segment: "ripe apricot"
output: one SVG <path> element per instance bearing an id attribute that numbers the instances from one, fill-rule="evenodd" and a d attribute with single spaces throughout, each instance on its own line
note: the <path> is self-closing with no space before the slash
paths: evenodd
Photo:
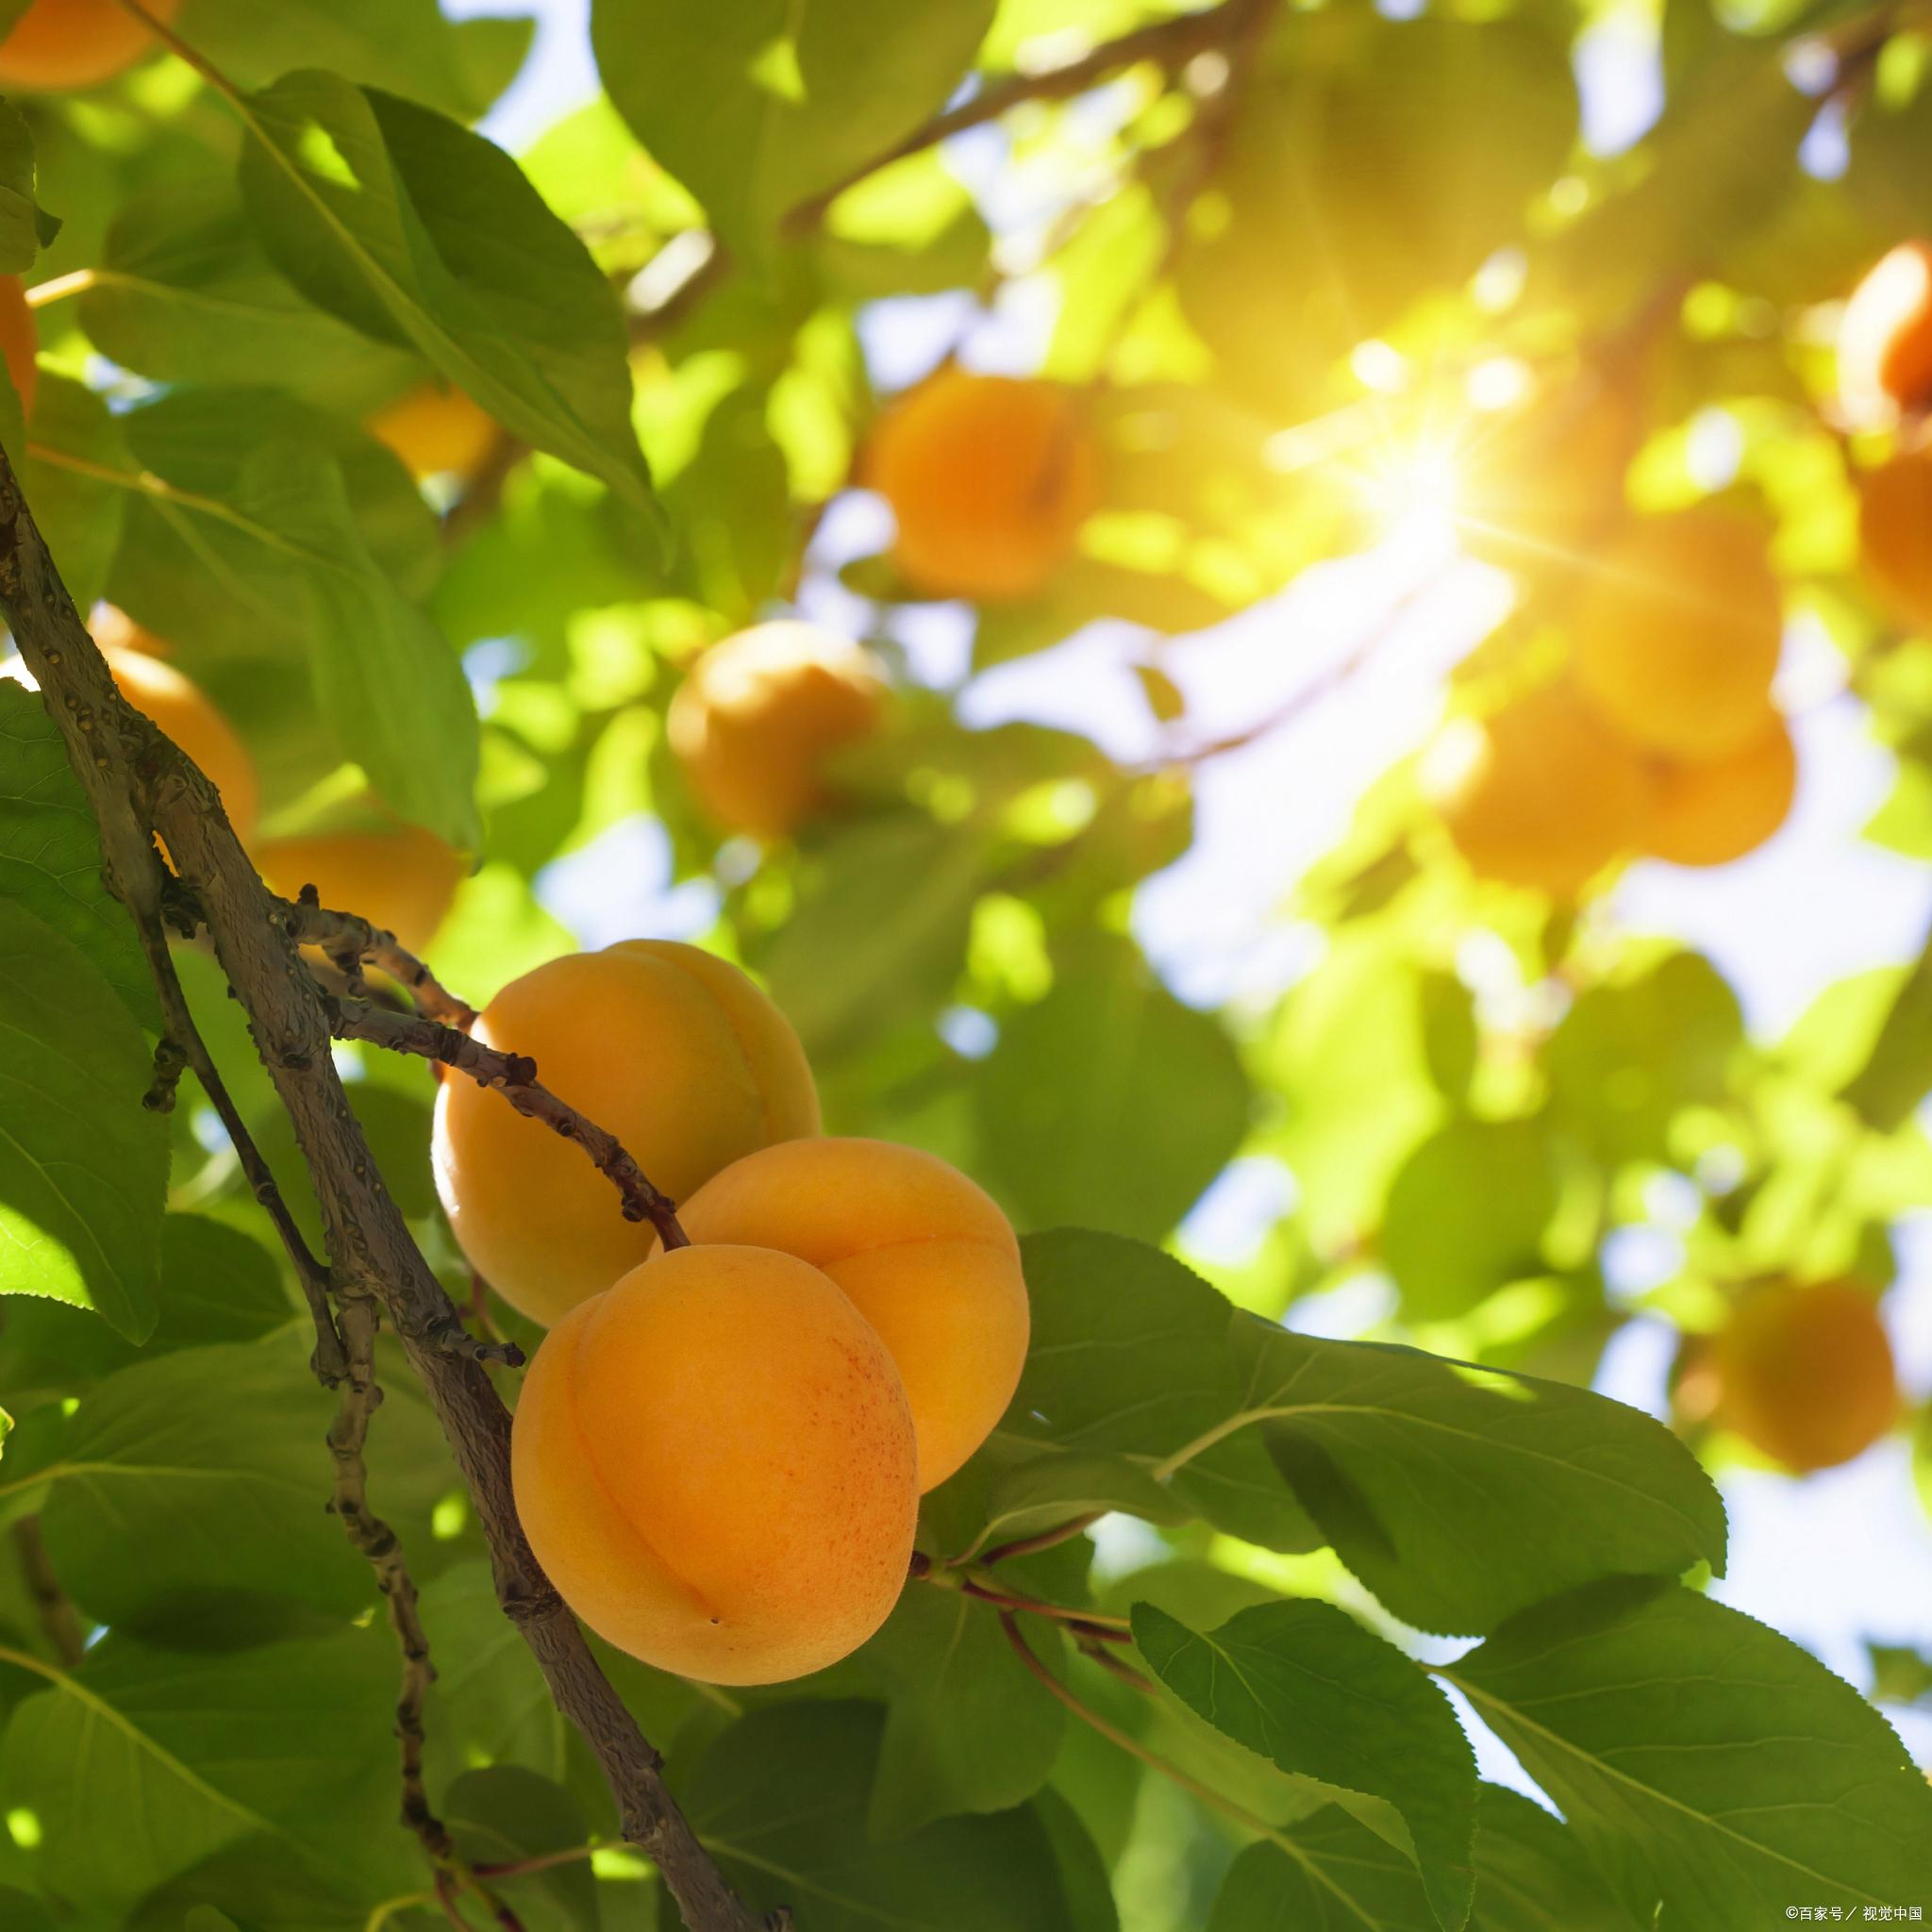
<path id="1" fill-rule="evenodd" d="M 364 425 L 371 434 L 391 448 L 419 480 L 441 475 L 466 479 L 475 473 L 491 448 L 498 433 L 495 422 L 462 390 L 427 380 L 408 391 L 373 414 Z"/>
<path id="2" fill-rule="evenodd" d="M 1778 659 L 1782 627 L 1781 595 L 1759 533 L 1740 516 L 1707 507 L 1635 525 L 1594 563 L 1577 599 L 1574 619 L 1574 675 L 1579 689 L 1610 723 L 1642 746 L 1678 758 L 1702 759 L 1738 749 L 1760 727 Z"/>
<path id="3" fill-rule="evenodd" d="M 1932 398 L 1932 242 L 1912 239 L 1894 247 L 1863 277 L 1845 305 L 1837 341 L 1839 389 L 1847 416 L 1856 423 L 1868 425 L 1887 421 L 1901 410 L 1917 410 Z"/>
<path id="4" fill-rule="evenodd" d="M 424 953 L 447 914 L 469 866 L 464 857 L 440 838 L 418 825 L 399 824 L 379 830 L 326 832 L 263 841 L 254 856 L 264 878 L 283 898 L 297 898 L 305 885 L 313 884 L 323 908 L 357 914 L 391 932 L 407 951 Z"/>
<path id="5" fill-rule="evenodd" d="M 1932 629 L 1932 447 L 1903 451 L 1858 475 L 1860 561 L 1871 587 L 1897 622 L 1914 629 Z"/>
<path id="6" fill-rule="evenodd" d="M 1717 1341 L 1718 1419 L 1770 1458 L 1798 1474 L 1848 1462 L 1888 1432 L 1896 1417 L 1900 1400 L 1891 1348 L 1874 1295 L 1848 1281 L 1766 1284 L 1740 1302 Z"/>
<path id="7" fill-rule="evenodd" d="M 658 1668 L 717 1684 L 785 1681 L 829 1665 L 861 1644 L 888 1616 L 906 1580 L 917 1513 L 916 1448 L 905 1391 L 884 1345 L 839 1288 L 815 1267 L 770 1249 L 725 1245 L 684 1248 L 653 1259 L 570 1310 L 544 1340 L 524 1378 L 512 1426 L 512 1475 L 518 1512 L 534 1552 L 572 1609 L 606 1640 Z"/>
<path id="8" fill-rule="evenodd" d="M 1567 688 L 1558 684 L 1529 692 L 1485 719 L 1454 721 L 1424 754 L 1421 774 L 1424 794 L 1436 806 L 1454 842 L 1477 875 L 1565 897 L 1574 894 L 1611 860 L 1641 846 L 1648 809 L 1650 782 L 1640 757 Z"/>
<path id="9" fill-rule="evenodd" d="M 696 660 L 672 702 L 667 721 L 670 744 L 704 810 L 723 828 L 767 839 L 782 838 L 826 800 L 823 763 L 835 749 L 869 735 L 878 724 L 885 693 L 867 655 L 857 643 L 807 623 L 786 620 L 758 625 L 711 647 Z"/>
<path id="10" fill-rule="evenodd" d="M 154 44 L 153 33 L 115 0 L 34 0 L 0 43 L 0 87 L 32 89 L 82 89 L 112 77 L 144 56 Z M 178 10 L 180 0 L 145 0 L 151 13 L 169 22 Z"/>
<path id="11" fill-rule="evenodd" d="M 1065 558 L 1094 502 L 1098 479 L 1095 449 L 1074 396 L 1046 382 L 977 375 L 948 366 L 895 402 L 873 429 L 863 479 L 885 497 L 896 518 L 895 564 L 911 585 L 927 594 L 990 601 L 1028 596 L 1041 590 Z"/>
<path id="12" fill-rule="evenodd" d="M 548 962 L 507 986 L 486 1008 L 474 1031 L 486 1044 L 535 1058 L 540 1081 L 616 1137 L 658 1187 L 681 1201 L 730 1162 L 767 1144 L 819 1132 L 819 1103 L 803 1050 L 785 1018 L 738 968 L 695 947 L 665 941 L 637 940 Z M 524 1314 L 547 1324 L 645 1259 L 653 1244 L 650 1227 L 623 1219 L 616 1191 L 576 1146 L 514 1111 L 499 1094 L 462 1079 L 443 1081 L 437 1101 L 432 1152 L 438 1188 L 458 1241 L 473 1265 Z"/>
<path id="13" fill-rule="evenodd" d="M 1785 822 L 1795 793 L 1797 772 L 1795 749 L 1785 719 L 1774 710 L 1761 728 L 1741 749 L 1713 760 L 1665 763 L 1656 772 L 1646 850 L 1654 856 L 1682 866 L 1718 866 L 1740 858 L 1770 839 Z"/>
<path id="14" fill-rule="evenodd" d="M 1024 1361 L 1030 1323 L 1017 1240 L 1001 1208 L 970 1178 L 930 1154 L 872 1139 L 791 1140 L 749 1155 L 718 1173 L 681 1208 L 679 1220 L 693 1243 L 738 1243 L 778 1249 L 819 1267 L 842 1289 L 884 1341 L 905 1382 L 918 1436 L 921 1490 L 930 1490 L 957 1471 L 989 1435 L 1013 1394 Z"/>
<path id="15" fill-rule="evenodd" d="M 20 401 L 24 417 L 31 415 L 37 386 L 38 333 L 33 312 L 26 300 L 25 287 L 18 276 L 0 276 L 0 355 Z"/>

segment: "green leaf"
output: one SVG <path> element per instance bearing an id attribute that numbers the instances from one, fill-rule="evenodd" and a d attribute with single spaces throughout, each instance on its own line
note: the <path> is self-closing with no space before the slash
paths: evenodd
<path id="1" fill-rule="evenodd" d="M 1725 1523 L 1719 1496 L 1691 1454 L 1664 1426 L 1641 1412 L 1568 1385 L 1448 1361 L 1402 1346 L 1310 1339 L 1242 1314 L 1233 1332 L 1247 1376 L 1237 1427 L 1258 1426 L 1271 1455 L 1342 1560 L 1394 1615 L 1422 1629 L 1479 1634 L 1532 1603 L 1585 1581 L 1618 1574 L 1677 1574 L 1703 1559 L 1722 1574 Z"/>
<path id="2" fill-rule="evenodd" d="M 473 1865 L 517 1863 L 582 1847 L 590 1835 L 586 1822 L 569 1794 L 556 1784 L 529 1770 L 508 1765 L 468 1772 L 455 1779 L 437 1807 L 463 1857 Z M 578 1857 L 514 1879 L 492 1881 L 526 1932 L 596 1932 L 599 1920 L 595 1880 L 588 1861 Z"/>
<path id="3" fill-rule="evenodd" d="M 1322 1540 L 1270 1461 L 1255 1431 L 1224 1427 L 1242 1408 L 1241 1387 L 1227 1341 L 1231 1309 L 1225 1299 L 1179 1262 L 1141 1243 L 1085 1230 L 1061 1230 L 1024 1238 L 1023 1258 L 1032 1309 L 1032 1341 L 1017 1392 L 999 1426 L 995 1451 L 1017 1461 L 1029 1444 L 1056 1452 L 1055 1472 L 1067 1469 L 1058 1457 L 1080 1457 L 1074 1489 L 1093 1487 L 1093 1457 L 1120 1458 L 1144 1482 L 1155 1482 L 1184 1509 L 1271 1548 L 1307 1549 Z M 1101 1502 L 1127 1502 L 1132 1495 L 1103 1487 Z"/>
<path id="4" fill-rule="evenodd" d="M 889 0 L 755 0 L 722 10 L 697 0 L 662 0 L 646 12 L 618 0 L 595 0 L 591 39 L 606 90 L 641 143 L 703 203 L 720 237 L 756 258 L 773 247 L 781 217 L 792 207 L 841 181 L 940 108 L 963 77 L 994 13 L 992 0 L 938 0 L 911 11 Z"/>
<path id="5" fill-rule="evenodd" d="M 301 1872 L 310 1886 L 333 1890 L 340 1860 L 352 1850 L 371 1876 L 392 1831 L 394 1649 L 385 1630 L 348 1631 L 325 1641 L 275 1643 L 239 1652 L 175 1653 L 153 1649 L 118 1635 L 104 1641 L 73 1674 L 44 1668 L 50 1687 L 18 1707 L 0 1742 L 0 1789 L 36 1816 L 42 1835 L 33 1861 L 46 1886 L 108 1913 L 225 1847 L 259 1835 L 275 1841 L 282 1864 Z"/>
<path id="6" fill-rule="evenodd" d="M 1885 1014 L 1863 1066 L 1846 1082 L 1840 1096 L 1863 1121 L 1879 1132 L 1892 1133 L 1907 1120 L 1932 1086 L 1932 949 L 1923 953 L 1900 983 Z"/>
<path id="7" fill-rule="evenodd" d="M 214 1591 L 293 1601 L 343 1617 L 360 1610 L 372 1597 L 371 1573 L 325 1509 L 332 1473 L 324 1441 L 336 1406 L 306 1366 L 307 1340 L 293 1328 L 266 1341 L 181 1350 L 120 1371 L 81 1400 L 43 1476 L 52 1480 L 42 1528 L 55 1568 L 75 1601 L 104 1623 L 130 1626 L 161 1616 L 180 1617 Z M 384 1501 L 379 1471 L 371 1500 L 380 1513 Z"/>
<path id="8" fill-rule="evenodd" d="M 601 479 L 640 507 L 650 504 L 649 479 L 629 422 L 631 389 L 623 320 L 611 287 L 576 237 L 549 212 L 512 160 L 492 144 L 427 108 L 316 69 L 288 74 L 245 102 L 254 139 L 243 152 L 241 175 L 244 202 L 269 258 L 313 301 L 380 341 L 407 341 L 508 430 Z"/>
<path id="9" fill-rule="evenodd" d="M 158 1255 L 168 1162 L 166 1123 L 141 1104 L 153 1075 L 146 1043 L 123 1001 L 80 950 L 15 900 L 0 900 L 0 983 L 7 991 L 0 1015 L 0 1293 L 46 1296 L 97 1311 L 120 1335 L 140 1341 L 156 1324 Z"/>
<path id="10" fill-rule="evenodd" d="M 758 1710 L 732 1724 L 693 1764 L 679 1791 L 690 1820 L 739 1891 L 760 1909 L 789 1904 L 808 1932 L 1071 1932 L 1076 1922 L 1069 1897 L 1064 1837 L 1072 1823 L 1062 1811 L 1050 1831 L 1033 1808 L 941 1820 L 891 1844 L 873 1843 L 865 1826 L 885 1716 L 874 1706 L 808 1700 Z"/>
<path id="11" fill-rule="evenodd" d="M 1478 1932 L 1545 1932 L 1554 1924 L 1567 1932 L 1638 1932 L 1637 1921 L 1610 1895 L 1579 1838 L 1568 1825 L 1519 1792 L 1484 1783 L 1480 1792 L 1475 1857 L 1476 1884 L 1474 1924 Z"/>
<path id="12" fill-rule="evenodd" d="M 0 679 L 0 898 L 17 904 L 78 949 L 114 990 L 135 1020 L 154 1031 L 159 1020 L 152 982 L 128 914 L 103 883 L 98 832 L 85 794 L 69 763 L 64 740 L 39 697 L 9 679 Z"/>
<path id="13" fill-rule="evenodd" d="M 113 472 L 127 468 L 126 449 L 119 423 L 98 392 L 54 371 L 41 371 L 35 403 L 33 440 L 18 466 L 24 488 L 60 575 L 80 610 L 87 611 L 103 591 L 125 523 L 126 495 L 110 478 Z"/>
<path id="14" fill-rule="evenodd" d="M 0 101 L 0 274 L 17 274 L 31 266 L 40 249 L 51 242 L 61 225 L 41 208 L 36 197 L 34 143 L 31 131 L 18 109 L 9 102 Z"/>
<path id="15" fill-rule="evenodd" d="M 1238 1149 L 1247 1131 L 1252 1095 L 1234 1045 L 1217 1020 L 1183 1005 L 1159 986 L 1136 948 L 1124 943 L 1096 948 L 1074 970 L 1059 975 L 1045 998 L 1010 1015 L 973 1090 L 985 1175 L 1015 1205 L 1021 1221 L 1035 1227 L 1074 1224 L 1157 1241 L 1168 1233 Z"/>
<path id="16" fill-rule="evenodd" d="M 864 1655 L 891 1690 L 868 1824 L 874 1838 L 891 1841 L 949 1814 L 997 1812 L 1024 1802 L 1041 1788 L 1054 1766 L 1065 1729 L 1065 1709 L 1017 1659 L 991 1607 L 957 1591 L 908 1589 Z"/>
<path id="17" fill-rule="evenodd" d="M 1210 1633 L 1197 1633 L 1153 1605 L 1138 1604 L 1131 1614 L 1136 1642 L 1160 1680 L 1201 1716 L 1284 1771 L 1384 1799 L 1395 1807 L 1407 1825 L 1435 1922 L 1454 1932 L 1468 1919 L 1473 1883 L 1471 1860 L 1475 1826 L 1476 1781 L 1474 1756 L 1446 1700 L 1411 1661 L 1333 1606 L 1313 1601 L 1284 1601 L 1243 1610 Z"/>
<path id="18" fill-rule="evenodd" d="M 1927 1903 L 1925 1848 L 1932 1840 L 1932 1790 L 1883 1718 L 1807 1652 L 1749 1617 L 1666 1581 L 1621 1579 L 1596 1585 L 1525 1612 L 1445 1672 L 1607 1864 L 1635 1860 L 1649 1875 L 1636 1905 L 1645 1924 L 1659 1901 L 1662 1921 L 1730 1932 L 1763 1926 L 1797 1899 L 1817 1897 L 1852 1907 Z"/>

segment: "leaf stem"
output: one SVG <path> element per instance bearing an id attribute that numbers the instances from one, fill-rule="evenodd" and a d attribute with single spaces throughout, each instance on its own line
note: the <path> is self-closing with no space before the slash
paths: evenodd
<path id="1" fill-rule="evenodd" d="M 1132 1642 L 1131 1628 L 1127 1620 L 998 1591 L 966 1577 L 957 1586 L 963 1593 L 996 1606 L 1003 1613 L 1024 1612 L 1066 1624 L 1072 1630 L 1109 1642 Z"/>

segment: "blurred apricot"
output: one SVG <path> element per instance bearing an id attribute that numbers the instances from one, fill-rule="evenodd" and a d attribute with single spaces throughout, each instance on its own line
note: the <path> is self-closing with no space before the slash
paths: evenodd
<path id="1" fill-rule="evenodd" d="M 1566 687 L 1553 684 L 1527 693 L 1487 718 L 1454 720 L 1424 754 L 1421 783 L 1466 861 L 1479 876 L 1572 897 L 1612 860 L 1641 847 L 1649 806 L 1649 779 L 1640 757 Z"/>
<path id="2" fill-rule="evenodd" d="M 1740 748 L 1760 727 L 1780 654 L 1782 597 L 1759 531 L 1740 515 L 1707 507 L 1641 521 L 1607 547 L 1590 566 L 1574 612 L 1574 677 L 1578 688 L 1613 725 L 1648 749 L 1682 758 L 1710 758 Z"/>
<path id="3" fill-rule="evenodd" d="M 866 452 L 862 479 L 886 498 L 895 517 L 894 562 L 913 588 L 931 595 L 990 601 L 1025 597 L 1041 590 L 1071 550 L 1077 532 L 1095 503 L 1098 458 L 1075 396 L 1049 382 L 978 375 L 948 366 L 893 403 L 874 425 Z"/>
<path id="4" fill-rule="evenodd" d="M 920 1488 L 928 1491 L 958 1469 L 988 1436 L 1013 1394 L 1026 1356 L 1030 1316 L 1017 1241 L 1003 1211 L 974 1181 L 933 1155 L 875 1140 L 820 1138 L 782 1142 L 748 1156 L 721 1171 L 682 1206 L 679 1221 L 695 1244 L 738 1243 L 782 1250 L 821 1269 L 847 1293 L 884 1341 L 906 1384 L 919 1441 Z"/>
<path id="5" fill-rule="evenodd" d="M 1932 630 L 1932 447 L 1903 451 L 1858 475 L 1860 561 L 1869 584 L 1896 621 L 1911 628 Z"/>
<path id="6" fill-rule="evenodd" d="M 1932 242 L 1912 239 L 1894 247 L 1861 279 L 1844 307 L 1837 341 L 1839 391 L 1848 418 L 1862 425 L 1884 422 L 1900 411 L 1915 411 L 1932 400 Z"/>
<path id="7" fill-rule="evenodd" d="M 18 276 L 0 276 L 0 356 L 21 403 L 24 417 L 31 415 L 37 389 L 38 333 L 33 312 L 26 299 L 25 288 Z"/>
<path id="8" fill-rule="evenodd" d="M 773 840 L 787 834 L 828 798 L 822 769 L 828 755 L 877 728 L 885 693 L 866 651 L 848 640 L 804 622 L 786 620 L 758 625 L 713 646 L 697 658 L 673 700 L 667 718 L 669 741 L 694 794 L 708 816 L 724 829 Z"/>
<path id="9" fill-rule="evenodd" d="M 1890 1430 L 1901 1407 L 1893 1357 L 1875 1295 L 1848 1281 L 1829 1280 L 1806 1284 L 1775 1283 L 1757 1288 L 1741 1300 L 1716 1342 L 1717 1419 L 1767 1457 L 1797 1474 L 1837 1466 L 1859 1455 Z"/>
<path id="10" fill-rule="evenodd" d="M 1615 522 L 1624 502 L 1624 477 L 1638 443 L 1637 416 L 1625 396 L 1601 379 L 1591 376 L 1496 421 L 1480 423 L 1468 456 L 1459 463 L 1454 511 L 1458 540 L 1468 553 L 1500 565 L 1525 571 L 1587 562 L 1594 545 Z"/>
<path id="11" fill-rule="evenodd" d="M 400 395 L 369 417 L 364 427 L 396 455 L 419 480 L 444 475 L 468 479 L 478 470 L 495 442 L 499 426 L 463 390 L 427 380 Z"/>
<path id="12" fill-rule="evenodd" d="M 146 55 L 156 43 L 152 32 L 115 0 L 33 0 L 0 43 L 0 87 L 34 90 L 84 89 L 114 76 Z M 149 10 L 163 22 L 173 21 L 181 0 L 143 0 Z"/>
<path id="13" fill-rule="evenodd" d="M 803 1050 L 785 1018 L 740 969 L 691 945 L 638 939 L 553 960 L 510 983 L 485 1008 L 474 1031 L 486 1044 L 534 1058 L 542 1083 L 618 1138 L 654 1184 L 680 1202 L 730 1162 L 763 1146 L 820 1131 L 819 1103 Z M 624 1219 L 616 1191 L 577 1146 L 513 1110 L 499 1093 L 458 1078 L 442 1082 L 437 1103 L 432 1152 L 438 1188 L 459 1246 L 483 1276 L 526 1316 L 547 1324 L 647 1258 L 654 1238 L 649 1225 Z"/>
<path id="14" fill-rule="evenodd" d="M 324 832 L 263 841 L 254 856 L 269 886 L 285 898 L 297 898 L 305 885 L 314 885 L 322 907 L 356 914 L 392 933 L 404 948 L 418 955 L 425 951 L 447 914 L 469 867 L 465 858 L 435 834 L 416 825 L 401 824 L 378 830 Z"/>
<path id="15" fill-rule="evenodd" d="M 566 1314 L 539 1348 L 522 1381 L 512 1429 L 512 1474 L 518 1514 L 541 1564 L 573 1610 L 606 1640 L 655 1667 L 710 1683 L 758 1684 L 791 1679 L 830 1665 L 867 1640 L 889 1614 L 907 1579 L 918 1507 L 914 1435 L 905 1390 L 882 1341 L 839 1288 L 815 1267 L 771 1249 L 724 1245 L 683 1248 L 639 1266 Z"/>
<path id="16" fill-rule="evenodd" d="M 1653 856 L 1682 866 L 1718 866 L 1742 857 L 1769 840 L 1786 821 L 1795 793 L 1797 774 L 1796 754 L 1787 721 L 1774 710 L 1757 734 L 1739 750 L 1710 760 L 1663 763 L 1656 772 L 1646 849 Z"/>

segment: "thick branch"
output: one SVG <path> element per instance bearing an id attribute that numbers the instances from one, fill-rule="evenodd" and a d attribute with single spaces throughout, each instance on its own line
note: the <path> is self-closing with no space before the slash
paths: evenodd
<path id="1" fill-rule="evenodd" d="M 315 1183 L 338 1296 L 375 1295 L 425 1385 L 472 1494 L 491 1552 L 498 1597 L 534 1654 L 558 1707 L 583 1733 L 613 1790 L 625 1836 L 655 1861 L 692 1932 L 769 1932 L 769 1924 L 736 1897 L 663 1785 L 658 1757 L 596 1664 L 578 1627 L 533 1557 L 518 1522 L 509 1477 L 509 1419 L 482 1364 L 461 1349 L 467 1333 L 382 1182 L 335 1073 L 323 998 L 302 963 L 287 909 L 261 883 L 228 824 L 212 784 L 168 739 L 121 697 L 52 562 L 6 453 L 0 450 L 0 606 L 63 738 L 100 829 L 107 879 L 143 932 L 156 929 L 163 896 L 152 857 L 152 835 L 160 833 L 181 875 L 195 891 L 222 967 L 241 1005 Z"/>
<path id="2" fill-rule="evenodd" d="M 517 1111 L 578 1142 L 594 1165 L 610 1179 L 620 1193 L 625 1219 L 651 1222 L 666 1249 L 689 1245 L 675 1216 L 675 1204 L 649 1181 L 633 1158 L 608 1131 L 596 1124 L 538 1082 L 535 1060 L 487 1047 L 468 1034 L 431 1019 L 391 1012 L 362 1000 L 333 1001 L 332 1024 L 338 1038 L 356 1040 L 429 1059 L 471 1076 L 481 1086 L 497 1090 Z"/>

